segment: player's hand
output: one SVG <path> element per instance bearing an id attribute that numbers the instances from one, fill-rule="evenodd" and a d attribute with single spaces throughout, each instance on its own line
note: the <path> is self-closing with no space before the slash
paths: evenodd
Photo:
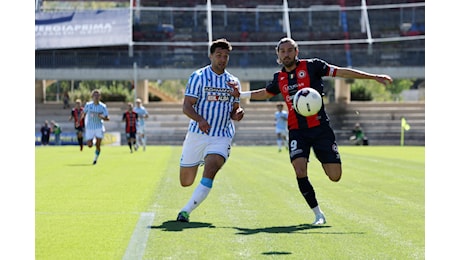
<path id="1" fill-rule="evenodd" d="M 238 84 L 236 81 L 230 81 L 226 82 L 228 86 L 232 87 L 233 91 L 230 94 L 230 95 L 236 97 L 237 99 L 240 95 Z"/>
<path id="2" fill-rule="evenodd" d="M 204 133 L 209 134 L 209 131 L 211 127 L 206 120 L 202 119 L 203 120 L 198 121 L 199 129 L 204 132 Z"/>
<path id="3" fill-rule="evenodd" d="M 236 121 L 240 121 L 244 116 L 244 109 L 240 107 L 238 109 L 232 112 L 231 118 Z"/>
<path id="4" fill-rule="evenodd" d="M 382 84 L 386 86 L 392 83 L 393 81 L 391 77 L 387 75 L 376 75 L 375 80 Z"/>

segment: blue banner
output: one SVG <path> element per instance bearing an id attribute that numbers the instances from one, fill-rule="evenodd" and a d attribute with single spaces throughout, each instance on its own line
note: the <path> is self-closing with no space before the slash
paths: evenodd
<path id="1" fill-rule="evenodd" d="M 88 10 L 69 12 L 35 12 L 35 49 L 51 49 L 68 48 L 89 47 L 113 45 L 128 45 L 132 37 L 132 29 L 130 19 L 130 9 L 116 9 L 112 10 Z"/>

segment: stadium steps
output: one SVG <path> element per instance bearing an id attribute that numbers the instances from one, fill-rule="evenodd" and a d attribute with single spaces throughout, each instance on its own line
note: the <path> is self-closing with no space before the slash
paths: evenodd
<path id="1" fill-rule="evenodd" d="M 341 145 L 348 145 L 351 132 L 356 122 L 360 122 L 369 141 L 370 145 L 399 145 L 401 133 L 401 117 L 405 117 L 411 129 L 404 132 L 405 145 L 425 145 L 425 102 L 388 103 L 366 102 L 352 102 L 346 105 L 336 104 L 326 104 L 326 109 L 331 120 L 331 124 L 337 137 L 337 142 Z M 150 117 L 146 122 L 147 139 L 149 145 L 181 145 L 188 127 L 189 119 L 182 112 L 182 103 L 152 102 L 144 106 L 149 110 Z M 235 123 L 237 131 L 234 140 L 235 145 L 276 145 L 276 136 L 274 130 L 274 113 L 276 109 L 276 102 L 253 102 L 242 105 L 245 109 L 245 116 L 243 120 Z M 73 132 L 73 123 L 68 120 L 70 109 L 63 109 L 61 104 L 55 103 L 53 104 L 36 104 L 35 130 L 37 134 L 45 119 L 50 121 L 55 120 L 60 124 L 64 132 Z M 105 123 L 107 131 L 123 132 L 124 124 L 121 119 L 127 105 L 122 102 L 107 102 L 111 120 Z M 122 143 L 126 142 L 123 137 Z"/>

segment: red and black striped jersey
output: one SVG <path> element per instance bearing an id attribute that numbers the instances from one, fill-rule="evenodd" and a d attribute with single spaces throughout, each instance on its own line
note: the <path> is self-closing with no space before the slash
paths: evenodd
<path id="1" fill-rule="evenodd" d="M 138 118 L 138 114 L 136 112 L 132 111 L 126 111 L 123 115 L 123 116 L 122 120 L 125 121 L 125 132 L 128 133 L 132 132 L 136 132 L 136 123 Z"/>
<path id="2" fill-rule="evenodd" d="M 73 108 L 71 111 L 71 116 L 74 120 L 74 126 L 77 127 L 83 127 L 85 126 L 84 121 L 85 123 L 84 118 L 81 118 L 81 114 L 83 113 L 83 107 L 79 107 L 81 108 Z"/>
<path id="3" fill-rule="evenodd" d="M 272 80 L 266 87 L 266 91 L 274 95 L 281 93 L 288 107 L 288 130 L 299 129 L 305 129 L 314 127 L 324 123 L 328 123 L 329 119 L 324 109 L 324 102 L 318 114 L 306 117 L 295 112 L 292 105 L 292 100 L 297 91 L 303 88 L 311 87 L 318 91 L 323 96 L 324 83 L 322 77 L 327 76 L 335 77 L 335 67 L 320 59 L 315 58 L 313 59 L 301 59 L 297 61 L 296 69 L 290 72 L 286 72 L 284 66 L 282 70 L 275 73 Z"/>

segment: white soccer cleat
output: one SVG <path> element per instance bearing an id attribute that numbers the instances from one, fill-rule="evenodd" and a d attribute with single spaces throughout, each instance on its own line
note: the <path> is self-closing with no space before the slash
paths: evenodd
<path id="1" fill-rule="evenodd" d="M 320 215 L 316 215 L 316 219 L 315 220 L 312 224 L 313 225 L 321 225 L 326 224 L 326 219 L 324 215 L 325 214 L 318 214 Z"/>

